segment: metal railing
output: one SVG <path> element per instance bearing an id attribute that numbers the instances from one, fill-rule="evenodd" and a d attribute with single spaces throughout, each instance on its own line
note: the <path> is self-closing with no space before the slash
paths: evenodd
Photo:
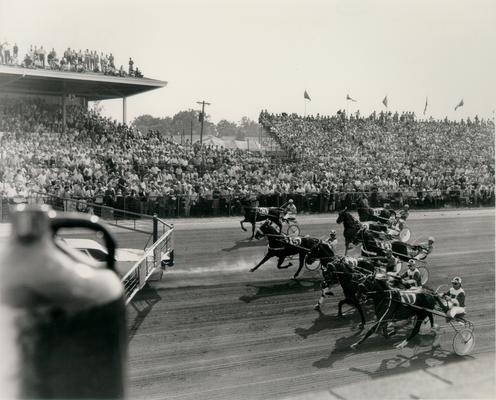
<path id="1" fill-rule="evenodd" d="M 166 267 L 174 265 L 174 252 L 173 235 L 174 227 L 161 220 L 157 219 L 167 230 L 154 242 L 152 246 L 145 250 L 144 254 L 125 275 L 121 280 L 124 285 L 126 304 L 129 304 L 137 293 L 142 289 L 149 280 L 160 280 Z"/>
<path id="2" fill-rule="evenodd" d="M 244 206 L 280 206 L 292 197 L 299 212 L 316 213 L 325 213 L 347 208 L 352 210 L 357 208 L 361 195 L 367 194 L 370 207 L 381 207 L 388 202 L 392 208 L 399 208 L 406 203 L 413 209 L 438 209 L 446 207 L 494 207 L 495 203 L 494 188 L 482 191 L 470 189 L 422 191 L 418 190 L 382 192 L 368 191 L 347 191 L 324 193 L 292 193 L 260 194 L 250 199 L 232 194 L 211 197 L 180 195 L 149 198 L 123 197 L 109 203 L 97 204 L 91 199 L 76 199 L 62 198 L 51 195 L 40 195 L 27 197 L 26 202 L 43 202 L 49 204 L 55 209 L 61 211 L 76 211 L 93 213 L 112 225 L 147 233 L 151 231 L 152 215 L 156 215 L 160 218 L 234 216 L 243 215 Z M 15 200 L 4 198 L 0 205 L 0 217 L 4 221 L 9 202 Z"/>

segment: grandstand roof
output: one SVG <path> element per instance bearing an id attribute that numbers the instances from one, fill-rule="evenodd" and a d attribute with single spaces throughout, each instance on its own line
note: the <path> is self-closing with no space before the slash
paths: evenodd
<path id="1" fill-rule="evenodd" d="M 65 93 L 83 97 L 90 101 L 121 98 L 130 96 L 166 86 L 168 82 L 145 78 L 121 77 L 108 76 L 98 73 L 92 73 L 88 72 L 80 73 L 75 72 L 33 69 L 11 66 L 0 65 L 0 91 L 6 93 L 12 93 L 61 96 Z"/>

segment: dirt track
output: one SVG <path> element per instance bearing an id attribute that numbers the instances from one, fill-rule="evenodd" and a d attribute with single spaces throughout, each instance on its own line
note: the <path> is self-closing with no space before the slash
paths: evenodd
<path id="1" fill-rule="evenodd" d="M 441 348 L 432 349 L 434 335 L 425 327 L 414 343 L 401 351 L 392 346 L 402 339 L 400 335 L 387 340 L 380 336 L 373 336 L 355 352 L 348 347 L 363 333 L 355 328 L 359 320 L 353 311 L 343 320 L 336 316 L 336 305 L 341 296 L 341 290 L 335 290 L 336 296 L 325 303 L 321 315 L 312 309 L 320 293 L 318 275 L 306 271 L 298 282 L 288 280 L 296 269 L 276 270 L 274 259 L 254 273 L 247 272 L 265 253 L 265 241 L 246 241 L 248 234 L 240 230 L 237 219 L 227 221 L 198 224 L 176 222 L 176 267 L 165 274 L 163 280 L 145 289 L 130 309 L 129 397 L 135 399 L 255 399 L 280 398 L 319 391 L 331 393 L 334 388 L 351 383 L 428 368 L 434 366 L 465 361 L 452 353 L 451 341 L 454 335 L 442 319 L 436 318 L 442 328 L 439 333 Z M 436 248 L 429 258 L 430 286 L 448 283 L 453 275 L 463 276 L 468 305 L 468 318 L 475 323 L 476 348 L 471 360 L 489 352 L 494 357 L 495 324 L 494 319 L 495 264 L 494 209 L 483 212 L 418 213 L 411 216 L 409 226 L 417 238 L 436 236 Z M 337 229 L 342 252 L 342 229 L 335 224 L 335 214 L 323 217 L 301 218 L 302 233 L 317 237 L 325 235 L 331 227 Z M 137 237 L 130 233 L 121 233 L 117 235 L 121 246 L 136 246 Z"/>

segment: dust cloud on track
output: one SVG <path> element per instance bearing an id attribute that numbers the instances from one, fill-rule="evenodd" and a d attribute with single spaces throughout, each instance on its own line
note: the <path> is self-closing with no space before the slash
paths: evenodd
<path id="1" fill-rule="evenodd" d="M 273 259 L 251 274 L 248 270 L 264 256 L 266 241 L 247 241 L 248 233 L 241 230 L 237 219 L 202 222 L 177 221 L 175 239 L 176 266 L 165 273 L 162 281 L 150 284 L 129 308 L 129 398 L 137 399 L 272 399 L 332 390 L 342 385 L 475 359 L 490 354 L 494 357 L 495 329 L 494 315 L 495 311 L 495 240 L 494 209 L 455 212 L 413 212 L 407 224 L 417 239 L 436 237 L 435 249 L 428 259 L 430 287 L 448 283 L 454 275 L 461 275 L 467 296 L 467 316 L 475 325 L 476 346 L 473 355 L 463 358 L 452 353 L 453 332 L 441 318 L 435 317 L 442 329 L 438 332 L 440 347 L 432 347 L 435 336 L 426 326 L 422 326 L 421 335 L 402 351 L 392 347 L 403 338 L 399 334 L 389 339 L 374 335 L 355 352 L 348 347 L 364 332 L 357 329 L 359 319 L 356 312 L 351 312 L 343 319 L 337 317 L 337 302 L 342 298 L 341 289 L 334 290 L 336 296 L 326 301 L 320 314 L 312 309 L 320 294 L 320 282 L 317 272 L 305 271 L 297 282 L 289 279 L 296 270 L 296 265 L 286 270 L 277 270 Z M 339 253 L 343 252 L 342 227 L 335 224 L 336 214 L 298 218 L 304 235 L 325 237 L 331 228 L 338 231 Z M 118 233 L 117 238 L 121 246 L 130 247 L 147 239 L 131 233 Z M 367 322 L 373 321 L 372 311 L 368 308 Z"/>

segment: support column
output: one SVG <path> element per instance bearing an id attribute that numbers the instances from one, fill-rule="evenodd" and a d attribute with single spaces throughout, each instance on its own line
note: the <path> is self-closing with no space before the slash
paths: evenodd
<path id="1" fill-rule="evenodd" d="M 122 117 L 122 121 L 125 125 L 127 122 L 127 99 L 128 98 L 124 97 L 122 99 L 123 108 Z"/>
<path id="2" fill-rule="evenodd" d="M 63 130 L 65 133 L 66 129 L 66 125 L 67 127 L 66 120 L 67 115 L 66 112 L 66 98 L 67 96 L 65 92 L 64 92 L 62 96 L 62 107 L 63 125 Z"/>

